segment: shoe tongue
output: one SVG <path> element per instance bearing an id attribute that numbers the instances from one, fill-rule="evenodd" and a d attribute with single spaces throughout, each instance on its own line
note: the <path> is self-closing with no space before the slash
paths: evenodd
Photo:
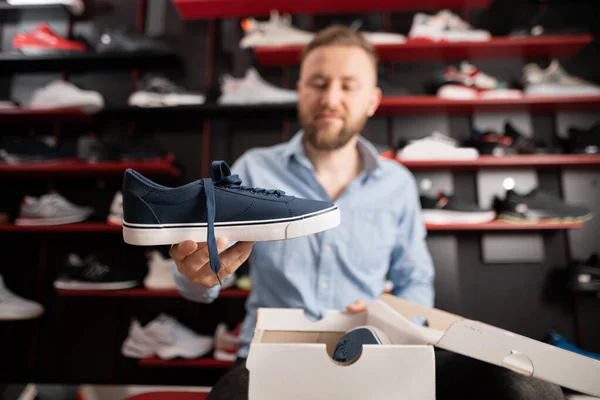
<path id="1" fill-rule="evenodd" d="M 212 164 L 212 169 L 213 181 L 217 182 L 231 175 L 231 171 L 229 166 L 228 165 L 225 161 L 213 161 Z"/>

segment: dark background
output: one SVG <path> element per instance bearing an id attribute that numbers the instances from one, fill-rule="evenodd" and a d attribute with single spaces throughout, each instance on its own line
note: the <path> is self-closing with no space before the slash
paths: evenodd
<path id="1" fill-rule="evenodd" d="M 176 185 L 203 177 L 212 159 L 223 159 L 231 163 L 248 148 L 277 144 L 291 136 L 298 128 L 294 114 L 273 112 L 224 114 L 212 119 L 199 112 L 172 112 L 129 114 L 124 107 L 137 77 L 148 71 L 162 72 L 192 90 L 203 91 L 211 102 L 218 96 L 219 77 L 226 73 L 241 77 L 249 65 L 255 65 L 252 51 L 239 49 L 240 18 L 206 21 L 182 21 L 169 0 L 114 1 L 112 12 L 72 23 L 74 34 L 87 32 L 95 26 L 132 25 L 173 45 L 182 63 L 173 67 L 148 62 L 133 68 L 119 69 L 100 63 L 69 71 L 69 65 L 44 71 L 27 64 L 27 73 L 5 69 L 0 61 L 0 98 L 10 98 L 26 104 L 35 88 L 62 76 L 83 88 L 100 91 L 106 100 L 106 108 L 92 124 L 19 124 L 2 126 L 2 134 L 34 132 L 40 134 L 60 132 L 64 142 L 86 133 L 145 136 L 174 154 L 183 174 L 177 179 L 156 178 L 159 182 Z M 138 361 L 121 357 L 120 348 L 133 317 L 148 321 L 163 311 L 175 316 L 202 334 L 212 335 L 219 320 L 233 325 L 243 318 L 244 299 L 221 299 L 207 306 L 180 299 L 148 298 L 58 297 L 51 286 L 63 256 L 69 251 L 108 249 L 128 254 L 140 252 L 124 244 L 119 234 L 109 233 L 56 234 L 0 233 L 0 271 L 11 291 L 43 303 L 46 313 L 38 321 L 0 322 L 0 383 L 17 382 L 162 384 L 212 385 L 224 370 L 139 367 Z M 600 301 L 597 297 L 572 297 L 564 288 L 567 262 L 573 258 L 587 258 L 591 252 L 600 250 L 597 235 L 600 225 L 597 218 L 577 232 L 556 231 L 525 233 L 431 232 L 427 240 L 436 266 L 436 307 L 541 340 L 551 328 L 589 350 L 600 352 L 600 323 L 597 317 Z M 528 128 L 527 135 L 552 141 L 574 122 L 586 127 L 598 119 L 598 109 L 584 112 L 527 114 L 516 113 L 452 115 L 436 114 L 371 119 L 363 134 L 383 149 L 401 138 L 422 138 L 437 129 L 458 139 L 467 138 L 474 123 L 498 123 L 507 117 Z M 501 171 L 416 173 L 417 180 L 430 179 L 436 189 L 444 189 L 484 204 L 500 191 L 502 178 L 512 176 L 521 191 L 537 186 L 560 194 L 568 201 L 587 201 L 597 212 L 600 199 L 597 170 L 538 171 L 532 168 Z M 24 194 L 40 195 L 52 187 L 76 203 L 95 205 L 100 222 L 105 218 L 112 197 L 121 184 L 121 179 L 9 177 L 0 179 L 0 208 L 15 215 Z M 407 34 L 414 12 L 293 16 L 298 28 L 316 30 L 333 22 L 350 24 L 356 18 L 363 19 L 363 30 L 383 29 Z M 15 32 L 33 29 L 41 20 L 49 23 L 59 34 L 67 34 L 69 15 L 60 9 L 0 11 L 2 49 L 8 49 Z M 490 9 L 463 13 L 470 21 L 497 34 L 506 34 L 512 25 L 537 13 L 537 1 L 496 1 Z M 448 63 L 440 62 L 410 62 L 381 65 L 381 75 L 391 87 L 408 89 L 413 95 L 425 94 L 424 83 Z M 592 2 L 549 2 L 549 6 L 566 7 L 564 22 L 590 28 L 597 38 L 599 8 Z M 600 81 L 598 46 L 596 41 L 572 59 L 560 61 L 572 73 L 596 82 Z M 474 60 L 485 73 L 511 82 L 519 78 L 526 59 Z M 278 86 L 294 88 L 298 68 L 257 67 L 262 76 Z M 549 60 L 536 60 L 545 66 Z"/>

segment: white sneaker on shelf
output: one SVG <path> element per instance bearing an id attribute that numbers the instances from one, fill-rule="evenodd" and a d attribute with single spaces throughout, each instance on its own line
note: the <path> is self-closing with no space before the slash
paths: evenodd
<path id="1" fill-rule="evenodd" d="M 453 139 L 448 136 L 436 131 L 431 135 L 421 139 L 410 141 L 408 145 L 397 152 L 397 158 L 403 160 L 425 160 L 429 161 L 442 160 L 476 160 L 479 156 L 479 152 L 474 148 L 464 148 L 458 147 L 458 143 Z"/>
<path id="2" fill-rule="evenodd" d="M 413 18 L 412 26 L 409 32 L 408 37 L 412 39 L 428 39 L 437 42 L 441 41 L 456 42 L 474 42 L 487 41 L 491 39 L 491 34 L 487 31 L 473 29 L 470 24 L 448 10 L 442 10 L 435 15 L 429 15 L 422 13 L 416 13 Z"/>
<path id="3" fill-rule="evenodd" d="M 85 220 L 94 213 L 92 207 L 81 207 L 71 203 L 57 193 L 50 193 L 37 198 L 29 196 L 25 196 L 21 205 L 19 217 L 15 221 L 15 225 L 32 226 L 42 226 L 68 224 L 81 222 Z"/>
<path id="4" fill-rule="evenodd" d="M 241 324 L 238 325 L 234 331 L 229 332 L 226 323 L 221 323 L 216 327 L 214 340 L 215 344 L 215 349 L 213 353 L 215 360 L 232 362 L 237 359 L 237 353 L 239 349 L 239 336 L 241 329 Z"/>
<path id="5" fill-rule="evenodd" d="M 558 60 L 553 60 L 546 69 L 542 69 L 536 64 L 528 64 L 524 66 L 523 73 L 523 77 L 525 85 L 525 94 L 529 96 L 596 96 L 600 95 L 600 86 L 594 84 L 583 79 L 568 74 L 566 70 L 561 66 Z"/>
<path id="6" fill-rule="evenodd" d="M 53 4 L 63 5 L 74 15 L 81 15 L 85 10 L 85 6 L 83 0 L 7 0 L 8 4 L 16 6 L 23 5 L 33 6 L 38 5 L 55 5 Z"/>
<path id="7" fill-rule="evenodd" d="M 218 100 L 218 104 L 229 105 L 254 104 L 263 104 L 274 103 L 278 104 L 293 103 L 297 102 L 298 97 L 296 90 L 283 89 L 275 86 L 264 80 L 254 68 L 248 69 L 244 78 L 235 78 L 229 75 L 222 76 L 221 93 L 222 93 Z"/>
<path id="8" fill-rule="evenodd" d="M 148 337 L 160 343 L 156 350 L 157 357 L 168 360 L 180 357 L 190 359 L 197 358 L 209 353 L 213 348 L 213 340 L 211 337 L 200 335 L 189 328 L 180 323 L 174 318 L 165 314 L 161 314 L 143 328 Z"/>
<path id="9" fill-rule="evenodd" d="M 164 77 L 158 76 L 153 76 L 142 80 L 139 85 L 137 90 L 131 94 L 128 100 L 128 104 L 132 106 L 143 107 L 163 107 L 193 105 L 202 105 L 205 101 L 205 96 L 200 93 L 189 91 L 181 86 Z"/>
<path id="10" fill-rule="evenodd" d="M 84 112 L 90 114 L 96 113 L 104 108 L 104 100 L 100 93 L 93 91 L 83 90 L 68 82 L 60 80 L 56 80 L 34 91 L 29 106 L 33 108 L 48 109 L 72 107 L 81 109 Z"/>
<path id="11" fill-rule="evenodd" d="M 372 44 L 374 45 L 395 44 L 405 44 L 407 39 L 406 36 L 401 34 L 389 32 L 361 32 L 364 38 Z"/>
<path id="12" fill-rule="evenodd" d="M 176 287 L 173 275 L 173 269 L 174 261 L 170 258 L 165 258 L 157 249 L 147 252 L 149 273 L 144 280 L 144 286 L 150 290 L 162 290 L 175 289 Z"/>
<path id="13" fill-rule="evenodd" d="M 287 46 L 296 45 L 305 45 L 309 43 L 315 35 L 314 33 L 298 29 L 292 25 L 291 18 L 288 14 L 281 15 L 276 11 L 271 11 L 269 21 L 258 21 L 253 18 L 248 18 L 242 21 L 241 25 L 246 35 L 240 40 L 240 48 L 265 47 Z"/>
<path id="14" fill-rule="evenodd" d="M 43 314 L 44 308 L 38 303 L 21 297 L 12 292 L 5 286 L 2 275 L 0 275 L 0 320 L 21 320 L 37 318 Z"/>
<path id="15" fill-rule="evenodd" d="M 107 218 L 107 222 L 109 225 L 122 226 L 123 224 L 123 197 L 121 191 L 117 191 L 114 197 L 110 207 L 110 212 Z"/>
<path id="16" fill-rule="evenodd" d="M 508 88 L 506 84 L 480 70 L 478 67 L 463 60 L 458 68 L 451 66 L 444 69 L 444 80 L 448 82 L 457 82 L 442 85 L 437 92 L 438 97 L 458 100 L 473 99 L 515 99 L 522 98 L 522 92 L 517 89 Z"/>
<path id="17" fill-rule="evenodd" d="M 151 358 L 156 356 L 156 350 L 161 344 L 147 335 L 138 320 L 134 319 L 131 323 L 128 336 L 122 345 L 121 350 L 122 355 L 126 357 L 142 359 L 143 358 Z"/>

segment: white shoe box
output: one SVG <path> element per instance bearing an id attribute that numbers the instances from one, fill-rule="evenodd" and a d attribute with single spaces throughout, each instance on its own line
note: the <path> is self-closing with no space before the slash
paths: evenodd
<path id="1" fill-rule="evenodd" d="M 262 308 L 258 310 L 256 330 L 246 365 L 250 372 L 249 400 L 342 400 L 361 399 L 396 400 L 400 398 L 415 400 L 435 400 L 435 369 L 434 346 L 477 359 L 593 396 L 600 396 L 600 362 L 496 327 L 431 308 L 421 306 L 387 294 L 369 304 L 367 312 L 355 314 L 339 311 L 330 311 L 319 321 L 309 321 L 301 309 Z M 372 325 L 382 330 L 392 341 L 392 345 L 365 345 L 359 358 L 351 364 L 342 365 L 330 358 L 336 344 L 346 331 L 362 325 Z M 428 328 L 409 322 L 416 316 L 425 316 L 428 321 Z"/>

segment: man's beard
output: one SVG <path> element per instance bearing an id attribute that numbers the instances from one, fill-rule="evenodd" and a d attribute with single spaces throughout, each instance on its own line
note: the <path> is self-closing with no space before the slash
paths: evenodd
<path id="1" fill-rule="evenodd" d="M 368 116 L 364 115 L 359 118 L 352 121 L 345 120 L 343 125 L 338 129 L 330 127 L 322 128 L 318 128 L 310 117 L 299 112 L 299 117 L 300 123 L 304 133 L 304 138 L 314 149 L 322 151 L 330 151 L 337 150 L 345 146 L 351 139 L 362 131 L 367 122 Z"/>

